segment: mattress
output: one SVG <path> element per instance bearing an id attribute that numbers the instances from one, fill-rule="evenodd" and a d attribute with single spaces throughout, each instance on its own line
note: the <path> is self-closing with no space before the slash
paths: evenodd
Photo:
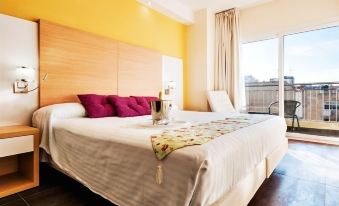
<path id="1" fill-rule="evenodd" d="M 192 124 L 208 122 L 238 115 L 237 113 L 187 112 L 178 112 L 174 115 L 174 124 L 167 126 L 151 126 L 151 116 L 124 118 L 113 117 L 94 119 L 84 118 L 84 110 L 80 104 L 63 104 L 41 109 L 36 112 L 33 119 L 34 125 L 40 128 L 42 132 L 42 141 L 41 146 L 51 157 L 54 163 L 67 174 L 76 179 L 92 190 L 116 204 L 130 206 L 139 205 L 176 205 L 180 206 L 191 205 L 209 205 L 215 202 L 223 195 L 230 191 L 234 185 L 252 171 L 269 154 L 282 143 L 285 138 L 286 124 L 283 118 L 274 116 L 264 121 L 224 135 L 202 145 L 191 146 L 174 151 L 162 161 L 157 160 L 152 149 L 150 136 L 161 132 L 165 129 L 185 127 Z M 156 183 L 155 176 L 160 165 L 162 169 L 163 179 L 161 184 Z"/>

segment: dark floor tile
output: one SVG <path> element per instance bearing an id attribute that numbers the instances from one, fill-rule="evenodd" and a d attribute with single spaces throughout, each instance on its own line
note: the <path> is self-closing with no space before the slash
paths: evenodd
<path id="1" fill-rule="evenodd" d="M 23 198 L 28 197 L 44 191 L 59 187 L 63 185 L 67 185 L 76 183 L 76 182 L 67 176 L 58 171 L 43 163 L 40 166 L 40 183 L 39 187 L 36 187 L 19 193 Z"/>
<path id="2" fill-rule="evenodd" d="M 326 186 L 326 195 L 325 200 L 326 206 L 338 206 L 339 204 L 339 188 L 328 186 Z"/>
<path id="3" fill-rule="evenodd" d="M 20 199 L 16 200 L 15 200 L 6 204 L 0 206 L 28 206 L 25 202 L 24 200 Z"/>
<path id="4" fill-rule="evenodd" d="M 40 184 L 39 186 L 31 189 L 29 189 L 18 193 L 22 196 L 20 197 L 28 197 L 36 194 L 37 193 L 43 192 L 43 191 L 52 189 L 59 186 L 61 184 Z"/>
<path id="5" fill-rule="evenodd" d="M 20 199 L 20 198 L 17 194 L 13 194 L 15 195 L 11 195 L 3 198 L 0 198 L 0 206 L 2 206 L 2 205 L 10 203 Z"/>
<path id="6" fill-rule="evenodd" d="M 84 201 L 83 201 L 81 196 L 77 196 L 61 187 L 55 187 L 57 188 L 48 189 L 35 194 L 24 198 L 28 203 L 31 206 L 57 206 L 61 205 L 66 206 L 80 206 L 85 205 Z"/>
<path id="7" fill-rule="evenodd" d="M 89 191 L 88 189 L 81 186 L 77 187 L 72 186 L 68 187 L 68 189 L 66 185 L 49 189 L 40 192 L 25 198 L 24 198 L 30 206 L 60 206 L 58 205 L 67 206 L 90 206 L 94 205 L 107 206 L 114 206 L 113 204 Z"/>
<path id="8" fill-rule="evenodd" d="M 30 190 L 25 191 L 19 194 L 29 203 L 30 206 L 60 206 L 58 205 L 67 206 L 107 206 L 114 206 L 113 204 L 96 194 L 92 192 L 87 188 L 78 182 L 59 172 L 53 169 L 48 166 L 42 166 L 41 177 L 41 185 L 37 188 Z"/>
<path id="9" fill-rule="evenodd" d="M 78 182 L 72 179 L 58 171 L 52 168 L 47 165 L 41 164 L 41 183 L 39 187 L 19 193 L 29 204 L 31 206 L 60 206 L 58 205 L 67 206 L 114 206 L 114 205 L 100 196 L 92 192 L 87 188 Z"/>
<path id="10" fill-rule="evenodd" d="M 251 206 L 315 206 L 323 206 L 325 203 L 325 185 L 323 184 L 307 181 L 302 180 L 291 177 L 286 176 L 277 174 L 272 174 L 270 178 L 265 181 L 249 204 Z"/>
<path id="11" fill-rule="evenodd" d="M 53 188 L 49 186 L 38 186 L 40 187 L 36 187 L 31 189 L 29 189 L 18 193 L 24 198 L 37 194 L 35 193 L 39 193 L 48 189 Z"/>

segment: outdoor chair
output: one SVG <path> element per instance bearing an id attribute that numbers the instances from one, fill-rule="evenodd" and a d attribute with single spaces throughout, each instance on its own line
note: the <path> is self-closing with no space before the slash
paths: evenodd
<path id="1" fill-rule="evenodd" d="M 294 131 L 294 123 L 295 119 L 297 120 L 298 128 L 300 127 L 299 120 L 299 119 L 296 113 L 297 108 L 301 105 L 301 103 L 297 101 L 293 100 L 285 100 L 284 103 L 284 117 L 287 118 L 292 118 L 292 131 Z M 277 106 L 275 105 L 279 104 L 279 101 L 277 101 L 270 104 L 268 109 L 269 111 L 268 113 L 272 115 L 273 114 L 278 114 L 273 112 L 272 107 Z"/>

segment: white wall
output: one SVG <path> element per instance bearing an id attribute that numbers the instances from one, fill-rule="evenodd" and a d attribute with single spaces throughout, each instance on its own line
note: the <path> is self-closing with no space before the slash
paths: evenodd
<path id="1" fill-rule="evenodd" d="M 243 42 L 250 42 L 274 37 L 280 34 L 285 34 L 313 29 L 328 26 L 339 25 L 339 0 L 276 0 L 271 2 L 248 8 L 240 11 L 240 18 L 241 40 Z"/>
<path id="2" fill-rule="evenodd" d="M 206 92 L 212 88 L 214 60 L 214 14 L 207 9 L 196 11 L 195 16 L 195 23 L 189 26 L 187 30 L 187 79 L 187 101 L 185 109 L 189 110 L 204 111 L 208 111 L 208 104 L 206 94 Z"/>
<path id="3" fill-rule="evenodd" d="M 178 108 L 182 110 L 183 108 L 183 64 L 182 59 L 177 58 L 163 55 L 162 59 L 163 69 L 163 87 L 165 90 L 168 86 L 168 82 L 172 81 L 176 82 L 176 86 L 173 92 L 165 98 L 173 101 Z"/>
<path id="4" fill-rule="evenodd" d="M 36 91 L 26 94 L 13 94 L 13 83 L 16 78 L 16 72 L 15 68 L 18 66 L 28 66 L 38 69 L 38 27 L 37 23 L 32 22 L 4 15 L 0 14 L 0 126 L 16 124 L 30 124 L 32 112 L 38 107 L 38 92 Z M 38 71 L 36 73 L 38 76 Z"/>

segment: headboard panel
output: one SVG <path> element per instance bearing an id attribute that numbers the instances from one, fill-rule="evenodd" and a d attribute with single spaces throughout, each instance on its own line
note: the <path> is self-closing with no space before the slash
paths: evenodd
<path id="1" fill-rule="evenodd" d="M 147 49 L 119 42 L 118 45 L 119 56 L 118 59 L 118 94 L 122 96 L 135 95 L 157 95 L 162 87 L 162 57 L 160 53 Z"/>
<path id="2" fill-rule="evenodd" d="M 78 101 L 76 94 L 92 93 L 105 94 L 117 94 L 126 96 L 131 95 L 157 95 L 162 87 L 162 58 L 161 54 L 152 50 L 131 45 L 89 33 L 59 25 L 42 20 L 40 20 L 39 25 L 40 79 L 40 107 L 52 104 Z"/>

